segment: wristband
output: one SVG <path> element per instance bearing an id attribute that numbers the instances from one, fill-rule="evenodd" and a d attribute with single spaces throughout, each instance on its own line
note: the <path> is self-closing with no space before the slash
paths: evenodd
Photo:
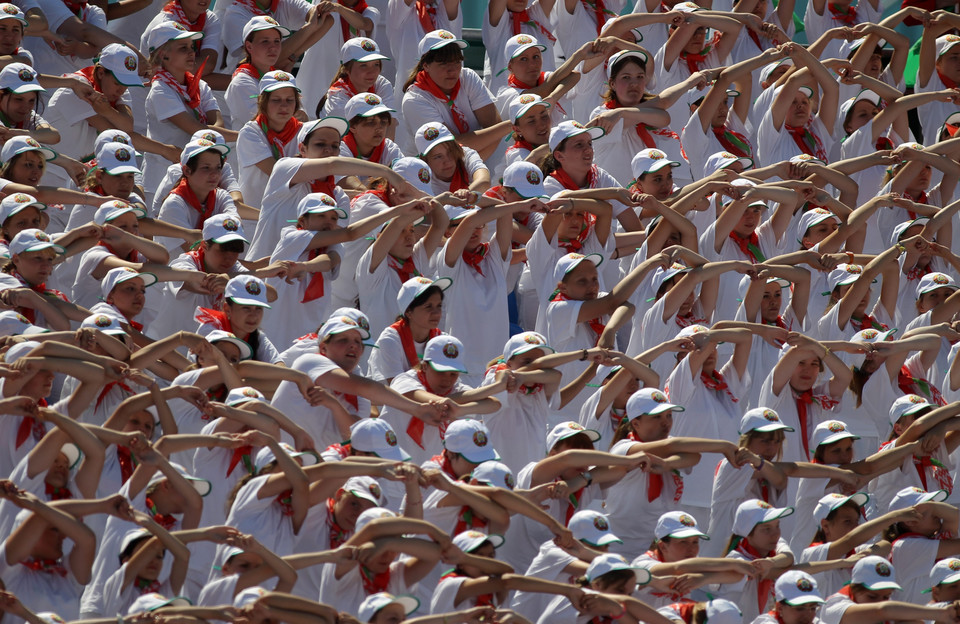
<path id="1" fill-rule="evenodd" d="M 757 471 L 761 470 L 764 465 L 765 461 L 766 460 L 762 457 L 759 465 L 755 467 L 756 472 Z"/>
<path id="2" fill-rule="evenodd" d="M 895 245 L 901 255 L 906 252 L 906 248 L 901 244 L 899 242 Z"/>
<path id="3" fill-rule="evenodd" d="M 582 356 L 578 359 L 581 361 L 586 361 L 588 357 L 588 351 L 587 349 L 583 349 L 581 355 Z"/>

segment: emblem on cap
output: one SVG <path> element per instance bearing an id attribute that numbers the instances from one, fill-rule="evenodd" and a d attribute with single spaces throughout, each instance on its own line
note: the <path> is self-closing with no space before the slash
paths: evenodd
<path id="1" fill-rule="evenodd" d="M 369 39 L 363 39 L 360 43 L 360 47 L 365 51 L 370 52 L 376 51 L 376 44 Z"/>
<path id="2" fill-rule="evenodd" d="M 681 514 L 678 520 L 683 526 L 692 527 L 696 526 L 695 520 L 690 516 L 686 514 Z"/>
<path id="3" fill-rule="evenodd" d="M 364 102 L 371 106 L 375 106 L 381 104 L 381 99 L 377 95 L 373 94 L 369 94 L 364 97 Z"/>
<path id="4" fill-rule="evenodd" d="M 18 203 L 27 203 L 31 201 L 30 196 L 22 193 L 18 193 L 13 196 L 14 201 Z"/>
<path id="5" fill-rule="evenodd" d="M 274 79 L 277 81 L 290 81 L 291 77 L 289 74 L 279 71 L 274 73 Z"/>
<path id="6" fill-rule="evenodd" d="M 135 57 L 131 55 L 127 55 L 124 59 L 123 63 L 125 68 L 130 71 L 135 71 L 137 68 L 137 61 Z"/>
<path id="7" fill-rule="evenodd" d="M 584 430 L 584 427 L 578 423 L 570 422 L 566 424 L 568 428 L 573 430 L 582 431 Z"/>
<path id="8" fill-rule="evenodd" d="M 511 473 L 505 473 L 504 477 L 504 481 L 505 485 L 508 489 L 514 489 L 515 485 L 515 479 Z"/>
<path id="9" fill-rule="evenodd" d="M 536 96 L 529 94 L 524 94 L 519 97 L 519 102 L 524 105 L 528 104 L 537 100 Z"/>
<path id="10" fill-rule="evenodd" d="M 858 275 L 862 273 L 862 267 L 859 265 L 848 264 L 845 268 L 845 271 L 850 274 L 858 274 Z"/>
<path id="11" fill-rule="evenodd" d="M 879 332 L 874 329 L 869 329 L 862 332 L 862 337 L 866 339 L 875 339 Z"/>
<path id="12" fill-rule="evenodd" d="M 254 295 L 259 295 L 261 292 L 261 287 L 259 283 L 255 281 L 250 281 L 245 284 L 245 289 L 249 294 Z"/>
<path id="13" fill-rule="evenodd" d="M 531 170 L 527 172 L 526 177 L 527 182 L 533 185 L 537 185 L 541 183 L 540 174 L 535 171 Z"/>
<path id="14" fill-rule="evenodd" d="M 417 174 L 419 180 L 424 183 L 429 183 L 431 178 L 430 177 L 429 169 L 424 168 L 420 168 Z"/>
<path id="15" fill-rule="evenodd" d="M 238 231 L 239 227 L 238 222 L 232 219 L 225 219 L 222 224 L 223 229 L 229 231 L 234 231 L 232 232 Z"/>
<path id="16" fill-rule="evenodd" d="M 945 275 L 941 273 L 937 273 L 932 276 L 932 281 L 937 284 L 944 285 L 949 284 L 949 278 Z"/>
<path id="17" fill-rule="evenodd" d="M 828 430 L 834 433 L 845 431 L 845 427 L 844 424 L 838 421 L 830 421 L 827 426 Z"/>
<path id="18" fill-rule="evenodd" d="M 667 397 L 663 393 L 658 391 L 651 392 L 651 399 L 658 403 L 667 403 Z"/>
<path id="19" fill-rule="evenodd" d="M 117 142 L 129 145 L 127 137 L 118 134 L 118 135 L 113 136 L 110 140 L 113 142 Z"/>
<path id="20" fill-rule="evenodd" d="M 459 350 L 456 344 L 451 342 L 444 345 L 442 349 L 443 355 L 449 358 L 457 358 L 459 355 Z"/>
<path id="21" fill-rule="evenodd" d="M 482 431 L 477 431 L 473 433 L 472 439 L 475 445 L 479 447 L 483 447 L 487 445 L 488 441 L 486 434 Z"/>
<path id="22" fill-rule="evenodd" d="M 31 146 L 34 147 L 40 147 L 40 144 L 34 139 L 32 137 L 28 137 L 25 141 L 26 144 Z"/>
<path id="23" fill-rule="evenodd" d="M 358 326 L 365 331 L 369 331 L 370 326 L 369 325 L 369 321 L 365 315 L 361 314 L 355 319 Z"/>
<path id="24" fill-rule="evenodd" d="M 95 325 L 101 328 L 105 327 L 109 327 L 112 323 L 111 319 L 106 315 L 101 315 L 96 316 L 94 320 Z"/>
<path id="25" fill-rule="evenodd" d="M 440 132 L 437 128 L 431 126 L 426 129 L 423 134 L 424 138 L 431 141 L 435 139 L 439 136 Z"/>
<path id="26" fill-rule="evenodd" d="M 912 395 L 908 395 L 910 403 L 919 404 L 927 402 L 926 401 L 926 400 L 918 395 L 916 395 L 910 394 Z"/>
<path id="27" fill-rule="evenodd" d="M 584 129 L 584 126 L 578 122 L 576 121 L 571 121 L 571 125 L 576 128 L 580 129 Z"/>
<path id="28" fill-rule="evenodd" d="M 606 531 L 609 529 L 609 525 L 605 517 L 597 515 L 593 520 L 593 524 L 596 529 L 600 531 Z"/>
<path id="29" fill-rule="evenodd" d="M 418 277 L 412 278 L 418 283 L 424 285 L 428 285 L 434 283 L 430 279 L 420 276 L 416 276 Z"/>
<path id="30" fill-rule="evenodd" d="M 128 162 L 131 158 L 129 151 L 123 148 L 118 148 L 115 152 L 115 156 L 118 161 L 123 162 Z"/>
<path id="31" fill-rule="evenodd" d="M 731 153 L 727 152 L 721 152 L 721 157 L 725 159 L 737 159 L 737 157 Z"/>
<path id="32" fill-rule="evenodd" d="M 884 562 L 878 562 L 875 568 L 876 573 L 880 576 L 887 577 L 891 576 L 891 570 L 888 564 Z"/>
<path id="33" fill-rule="evenodd" d="M 209 132 L 204 134 L 199 138 L 201 139 L 209 141 L 213 143 L 217 142 L 216 141 L 216 136 L 211 132 Z"/>
<path id="34" fill-rule="evenodd" d="M 798 578 L 796 585 L 799 590 L 803 592 L 813 592 L 813 584 L 809 579 L 805 578 Z"/>
<path id="35" fill-rule="evenodd" d="M 39 231 L 35 233 L 35 239 L 44 242 L 49 242 L 50 240 L 49 236 L 44 232 L 43 231 Z"/>
<path id="36" fill-rule="evenodd" d="M 257 398 L 259 395 L 257 391 L 252 388 L 248 387 L 243 389 L 242 394 L 247 397 Z"/>
<path id="37" fill-rule="evenodd" d="M 340 322 L 346 325 L 353 326 L 357 326 L 357 324 L 355 320 L 347 316 L 341 316 L 339 320 L 340 320 Z"/>
<path id="38" fill-rule="evenodd" d="M 385 432 L 385 440 L 388 446 L 396 447 L 398 443 L 396 435 L 393 430 L 389 430 Z"/>
<path id="39" fill-rule="evenodd" d="M 773 411 L 769 409 L 764 409 L 762 413 L 763 418 L 769 421 L 774 422 L 779 422 L 779 418 L 777 414 Z"/>
<path id="40" fill-rule="evenodd" d="M 275 25 L 279 25 L 279 23 L 272 17 L 268 16 L 264 16 L 264 21 L 271 24 Z"/>
<path id="41" fill-rule="evenodd" d="M 24 82 L 32 82 L 35 74 L 29 69 L 23 68 L 18 73 L 18 77 Z"/>
<path id="42" fill-rule="evenodd" d="M 541 340 L 537 336 L 533 334 L 527 334 L 524 339 L 526 343 L 531 344 L 537 345 L 542 344 Z"/>
<path id="43" fill-rule="evenodd" d="M 206 139 L 197 139 L 197 144 L 202 147 L 209 147 L 214 145 L 214 142 Z"/>
<path id="44" fill-rule="evenodd" d="M 455 36 L 453 34 L 446 30 L 440 30 L 437 32 L 437 36 L 442 39 L 455 39 Z"/>
<path id="45" fill-rule="evenodd" d="M 757 507 L 761 509 L 771 509 L 773 508 L 770 504 L 766 502 L 761 500 L 757 500 L 756 503 Z"/>
<path id="46" fill-rule="evenodd" d="M 368 487 L 369 492 L 376 498 L 379 499 L 381 498 L 381 491 L 380 486 L 376 483 L 371 483 Z"/>
<path id="47" fill-rule="evenodd" d="M 12 15 L 17 15 L 19 12 L 16 7 L 8 3 L 2 5 L 3 12 Z"/>
<path id="48" fill-rule="evenodd" d="M 955 571 L 960 570 L 960 560 L 954 559 L 949 562 L 948 566 L 951 570 Z"/>
<path id="49" fill-rule="evenodd" d="M 16 316 L 17 320 L 26 325 L 30 325 L 30 321 L 24 316 L 18 313 Z"/>
<path id="50" fill-rule="evenodd" d="M 336 202 L 330 197 L 326 195 L 325 195 L 320 198 L 320 202 L 325 205 L 330 206 L 336 206 Z"/>
<path id="51" fill-rule="evenodd" d="M 650 150 L 648 156 L 650 159 L 655 160 L 666 159 L 666 154 L 658 150 Z"/>

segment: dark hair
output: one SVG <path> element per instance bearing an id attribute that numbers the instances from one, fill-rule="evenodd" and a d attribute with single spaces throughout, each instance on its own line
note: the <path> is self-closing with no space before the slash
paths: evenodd
<path id="1" fill-rule="evenodd" d="M 266 106 L 272 91 L 270 92 L 265 92 L 258 95 L 257 100 L 257 113 L 260 114 L 266 115 Z M 302 97 L 300 92 L 296 88 L 292 86 L 289 88 L 294 88 L 296 103 L 294 111 L 298 110 L 302 108 Z"/>
<path id="2" fill-rule="evenodd" d="M 34 111 L 38 116 L 42 114 L 44 107 L 43 99 L 37 91 L 33 93 L 37 93 L 34 107 Z M 4 88 L 0 93 L 0 98 L 14 94 L 13 90 L 8 88 Z"/>
<path id="3" fill-rule="evenodd" d="M 451 43 L 428 51 L 420 58 L 408 77 L 403 86 L 402 91 L 406 92 L 416 79 L 418 73 L 423 70 L 426 64 L 437 62 L 441 63 L 456 62 L 463 62 L 464 58 L 463 53 L 459 45 L 452 41 Z"/>
<path id="4" fill-rule="evenodd" d="M 615 570 L 604 574 L 594 580 L 604 579 L 604 584 L 615 584 L 635 577 L 635 572 L 631 569 L 625 570 Z M 576 579 L 576 583 L 583 587 L 589 586 L 590 582 L 585 575 Z"/>
<path id="5" fill-rule="evenodd" d="M 406 312 L 410 311 L 425 304 L 434 294 L 439 294 L 442 301 L 445 293 L 438 285 L 430 285 L 416 297 L 410 303 L 405 311 Z"/>
<path id="6" fill-rule="evenodd" d="M 241 253 L 244 251 L 245 245 L 243 241 L 239 240 L 234 240 L 223 243 L 216 243 L 212 239 L 205 241 L 208 249 L 215 244 L 219 244 L 221 251 L 229 253 L 232 252 Z"/>
<path id="7" fill-rule="evenodd" d="M 385 123 L 389 125 L 392 121 L 392 117 L 390 113 L 386 112 L 383 112 L 373 116 L 381 120 Z M 355 126 L 355 124 L 359 124 L 365 117 L 361 115 L 357 115 L 349 120 L 349 128 L 352 130 Z"/>
<path id="8" fill-rule="evenodd" d="M 213 151 L 208 149 L 198 153 L 191 157 L 186 163 L 185 168 L 190 170 L 192 172 L 196 171 L 199 158 L 201 155 L 210 151 Z M 215 151 L 215 153 L 219 156 L 220 164 L 223 165 L 227 157 L 223 154 Z"/>
<path id="9" fill-rule="evenodd" d="M 831 522 L 836 516 L 840 509 L 847 507 L 852 507 L 859 515 L 860 508 L 856 503 L 850 500 L 830 511 L 824 519 Z M 818 523 L 813 542 L 818 542 L 825 543 L 827 540 L 821 525 Z"/>
<path id="10" fill-rule="evenodd" d="M 620 103 L 613 88 L 608 84 L 612 82 L 621 70 L 625 68 L 628 64 L 632 63 L 640 67 L 648 76 L 650 73 L 646 65 L 642 61 L 635 56 L 630 55 L 617 60 L 610 69 L 610 79 L 605 90 L 601 94 L 602 101 L 612 101 L 620 105 Z M 653 97 L 645 91 L 640 101 L 644 101 Z"/>

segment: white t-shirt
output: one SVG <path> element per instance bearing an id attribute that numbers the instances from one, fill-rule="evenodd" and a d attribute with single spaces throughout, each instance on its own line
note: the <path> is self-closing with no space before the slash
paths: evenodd
<path id="1" fill-rule="evenodd" d="M 778 131 L 774 125 L 772 108 L 763 115 L 757 130 L 756 157 L 755 162 L 757 166 L 766 166 L 786 160 L 803 152 L 783 125 Z M 833 140 L 827 129 L 817 116 L 812 116 L 808 122 L 806 128 L 819 139 L 825 154 L 829 155 L 833 144 Z"/>
<path id="2" fill-rule="evenodd" d="M 396 75 L 393 81 L 394 85 L 403 85 L 420 58 L 418 47 L 420 41 L 429 30 L 425 30 L 418 18 L 415 3 L 404 0 L 389 0 L 387 7 L 387 22 L 390 26 L 388 33 L 392 58 L 396 66 Z M 438 4 L 434 16 L 435 22 L 433 30 L 440 29 L 448 30 L 456 37 L 461 37 L 463 11 L 459 9 L 456 16 L 451 22 L 442 4 Z"/>
<path id="3" fill-rule="evenodd" d="M 428 122 L 440 121 L 455 135 L 462 134 L 455 123 L 453 114 L 450 106 L 433 95 L 412 84 L 403 95 L 401 106 L 403 123 L 409 137 L 413 137 L 420 126 Z M 461 114 L 470 131 L 482 128 L 473 112 L 494 103 L 494 96 L 487 88 L 478 74 L 469 68 L 462 68 L 460 76 L 460 87 L 453 104 Z M 404 152 L 415 153 L 416 149 L 410 149 L 401 141 Z"/>
<path id="4" fill-rule="evenodd" d="M 559 406 L 560 395 L 559 391 L 548 397 L 545 389 L 541 388 L 530 393 L 525 389 L 513 393 L 501 392 L 494 396 L 500 401 L 500 408 L 495 412 L 483 415 L 482 419 L 488 430 L 491 443 L 501 456 L 500 462 L 506 464 L 515 474 L 532 461 L 538 461 L 547 455 L 546 436 L 548 432 L 548 415 Z M 495 380 L 496 372 L 491 369 L 484 378 L 482 386 L 491 385 Z"/>
<path id="5" fill-rule="evenodd" d="M 222 39 L 234 64 L 239 60 L 243 50 L 243 39 L 242 34 L 243 28 L 249 20 L 258 15 L 239 2 L 234 2 L 227 9 L 223 16 Z M 271 15 L 280 25 L 295 32 L 303 26 L 311 5 L 304 0 L 280 0 L 277 4 L 276 12 Z"/>
<path id="6" fill-rule="evenodd" d="M 594 143 L 594 161 L 617 180 L 617 186 L 627 187 L 634 178 L 630 161 L 636 153 L 649 147 L 636 132 L 636 124 L 628 123 L 621 119 L 616 122 L 610 132 Z M 646 130 L 655 145 L 649 146 L 662 150 L 670 161 L 680 162 L 680 166 L 673 168 L 673 176 L 677 186 L 682 186 L 692 181 L 691 170 L 686 158 L 687 153 L 681 143 L 679 134 L 671 129 L 680 125 L 672 122 L 668 128 Z M 590 119 L 595 118 L 607 110 L 604 106 L 599 106 L 591 112 Z"/>
<path id="7" fill-rule="evenodd" d="M 345 117 L 345 107 L 350 98 L 357 94 L 345 89 L 330 87 L 326 93 L 327 97 L 322 110 L 324 116 L 332 116 Z M 395 92 L 393 84 L 387 78 L 379 74 L 375 81 L 371 92 L 377 95 L 381 98 L 383 105 L 392 109 L 397 110 L 395 99 Z"/>
<path id="8" fill-rule="evenodd" d="M 377 335 L 397 319 L 397 295 L 402 285 L 402 281 L 395 269 L 390 266 L 398 262 L 389 254 L 375 269 L 371 270 L 372 246 L 361 255 L 356 270 L 356 282 L 359 292 L 359 307 L 368 316 L 371 335 Z M 421 240 L 414 245 L 412 257 L 405 262 L 413 261 L 417 271 L 426 277 L 433 278 L 430 272 L 430 259 L 426 253 Z"/>
<path id="9" fill-rule="evenodd" d="M 545 13 L 539 2 L 530 2 L 526 8 L 530 21 L 520 23 L 519 32 L 514 32 L 512 12 L 508 9 L 504 10 L 499 22 L 496 26 L 491 24 L 488 11 L 483 14 L 482 39 L 486 54 L 484 76 L 491 90 L 496 91 L 507 83 L 508 72 L 499 73 L 507 67 L 509 60 L 505 56 L 504 50 L 506 42 L 515 35 L 526 34 L 534 37 L 540 45 L 545 46 L 547 50 L 541 51 L 542 61 L 542 70 L 548 72 L 555 69 L 554 51 L 555 37 L 551 40 L 552 32 L 551 19 Z"/>
<path id="10" fill-rule="evenodd" d="M 170 193 L 163 202 L 158 215 L 159 220 L 185 228 L 202 229 L 202 214 L 192 207 L 179 195 Z M 226 214 L 239 218 L 236 206 L 230 194 L 218 187 L 215 191 L 215 205 L 211 216 Z M 183 243 L 182 239 L 169 237 L 157 237 L 157 242 L 161 244 L 169 251 L 180 248 Z M 209 199 L 201 199 L 201 201 L 209 201 Z"/>

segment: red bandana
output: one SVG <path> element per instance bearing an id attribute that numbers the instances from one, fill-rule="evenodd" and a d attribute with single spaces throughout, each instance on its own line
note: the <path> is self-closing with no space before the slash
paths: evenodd
<path id="1" fill-rule="evenodd" d="M 332 175 L 325 178 L 313 180 L 310 184 L 311 193 L 323 193 L 329 195 L 331 198 L 336 199 L 335 191 L 336 185 L 334 178 Z"/>
<path id="2" fill-rule="evenodd" d="M 810 456 L 808 445 L 808 430 L 810 423 L 807 406 L 816 403 L 823 409 L 828 410 L 836 406 L 839 402 L 827 395 L 814 395 L 812 389 L 801 393 L 793 392 L 796 404 L 801 431 L 801 440 L 805 455 Z"/>
<path id="3" fill-rule="evenodd" d="M 261 113 L 256 116 L 253 121 L 257 123 L 266 137 L 272 153 L 275 160 L 279 160 L 284 154 L 285 147 L 296 139 L 302 124 L 299 120 L 292 116 L 286 123 L 284 127 L 280 132 L 276 132 L 270 129 L 266 117 Z"/>
<path id="4" fill-rule="evenodd" d="M 19 449 L 28 438 L 32 436 L 35 442 L 39 442 L 43 438 L 46 433 L 46 426 L 44 422 L 31 416 L 26 416 L 21 419 L 20 424 L 18 428 L 15 443 L 15 448 Z"/>
<path id="5" fill-rule="evenodd" d="M 202 204 L 187 182 L 185 177 L 180 180 L 177 186 L 172 189 L 169 193 L 180 196 L 198 215 L 195 225 L 195 229 L 202 229 L 204 222 L 213 215 L 216 205 L 216 189 L 211 190 Z"/>
<path id="6" fill-rule="evenodd" d="M 176 522 L 176 518 L 172 515 L 159 513 L 155 504 L 150 497 L 146 497 L 145 504 L 154 521 L 161 525 L 165 529 L 169 530 L 175 526 Z"/>
<path id="7" fill-rule="evenodd" d="M 512 72 L 508 77 L 508 84 L 520 90 L 528 90 L 540 85 L 545 81 L 545 72 L 541 72 L 535 85 L 531 85 L 521 82 Z"/>
<path id="8" fill-rule="evenodd" d="M 262 77 L 262 75 L 256 67 L 249 63 L 240 63 L 237 67 L 233 74 L 234 77 L 239 74 L 243 73 L 259 81 Z M 268 71 L 274 71 L 275 67 L 271 66 Z"/>
<path id="9" fill-rule="evenodd" d="M 436 19 L 437 7 L 435 3 L 428 4 L 425 0 L 416 0 L 415 6 L 419 22 L 425 34 L 438 29 Z"/>
<path id="10" fill-rule="evenodd" d="M 535 394 L 543 390 L 543 384 L 537 383 L 530 386 L 523 385 L 519 386 L 518 391 L 519 392 L 526 395 Z M 495 373 L 509 369 L 501 356 L 494 361 L 497 363 L 487 369 L 486 373 Z M 619 416 L 615 421 L 615 428 L 619 423 Z"/>
<path id="11" fill-rule="evenodd" d="M 91 66 L 80 69 L 72 75 L 86 81 L 96 92 L 103 94 L 102 88 L 95 79 L 95 66 Z M 118 100 L 110 100 L 109 103 L 111 107 L 116 108 Z"/>
<path id="12" fill-rule="evenodd" d="M 739 399 L 730 391 L 728 385 L 725 381 L 724 377 L 718 370 L 714 370 L 710 376 L 702 372 L 701 371 L 700 377 L 701 381 L 708 389 L 719 392 L 723 392 L 734 403 L 738 403 Z"/>
<path id="13" fill-rule="evenodd" d="M 292 488 L 291 490 L 287 490 L 279 494 L 274 501 L 279 507 L 283 516 L 288 517 L 293 516 L 294 512 L 292 505 Z"/>
<path id="14" fill-rule="evenodd" d="M 386 139 L 383 140 L 373 149 L 368 157 L 364 157 L 360 152 L 353 133 L 349 133 L 343 137 L 343 143 L 349 148 L 354 157 L 371 162 L 382 164 L 382 160 L 386 145 Z"/>
<path id="15" fill-rule="evenodd" d="M 884 331 L 888 329 L 886 325 L 878 321 L 875 317 L 868 315 L 864 315 L 860 320 L 851 317 L 850 322 L 851 326 L 858 331 L 862 331 L 866 329 L 875 329 L 880 331 Z"/>
<path id="16" fill-rule="evenodd" d="M 253 448 L 250 444 L 236 448 L 233 452 L 227 470 L 226 477 L 230 477 L 235 468 L 242 463 L 247 474 L 254 474 L 255 470 L 251 458 Z"/>
<path id="17" fill-rule="evenodd" d="M 425 428 L 425 423 L 418 418 L 412 416 L 407 426 L 406 432 L 420 448 L 425 448 L 423 444 L 423 436 Z M 430 386 L 426 378 L 424 370 L 417 370 L 417 378 L 426 391 L 439 396 L 446 396 L 446 394 L 442 394 L 433 390 Z M 447 424 L 445 420 L 438 428 L 441 440 L 443 439 Z"/>
<path id="18" fill-rule="evenodd" d="M 341 14 L 340 19 L 341 32 L 343 41 L 345 42 L 352 38 L 360 36 L 360 31 L 352 27 L 346 19 Z M 359 0 L 352 10 L 361 15 L 368 8 L 368 4 L 363 0 Z M 343 5 L 343 2 L 338 0 L 339 5 Z"/>
<path id="19" fill-rule="evenodd" d="M 521 34 L 521 25 L 527 25 L 533 28 L 539 29 L 539 33 L 546 37 L 551 43 L 555 43 L 556 39 L 550 30 L 545 27 L 544 25 L 530 17 L 528 11 L 526 9 L 518 12 L 508 11 L 511 17 L 512 23 L 512 34 L 515 35 Z"/>
<path id="20" fill-rule="evenodd" d="M 921 457 L 913 456 L 913 461 L 924 490 L 928 490 L 927 469 L 929 468 L 933 477 L 937 484 L 935 489 L 942 489 L 949 493 L 952 493 L 953 485 L 953 480 L 948 468 L 944 464 L 930 456 L 928 455 Z"/>
<path id="21" fill-rule="evenodd" d="M 196 22 L 190 22 L 185 13 L 179 0 L 172 0 L 163 7 L 161 11 L 173 17 L 173 20 L 184 26 L 189 30 L 193 32 L 203 32 L 207 17 L 205 10 L 201 13 Z"/>
<path id="22" fill-rule="evenodd" d="M 747 237 L 742 237 L 731 230 L 729 236 L 738 246 L 740 250 L 753 264 L 762 263 L 767 261 L 759 246 L 759 239 L 758 234 L 754 231 Z"/>
<path id="23" fill-rule="evenodd" d="M 805 126 L 799 127 L 790 126 L 784 123 L 783 127 L 792 137 L 796 145 L 803 153 L 814 157 L 822 161 L 827 162 L 828 158 L 822 142 L 820 138 Z"/>
<path id="24" fill-rule="evenodd" d="M 589 171 L 586 185 L 582 187 L 576 184 L 567 172 L 561 168 L 554 170 L 550 175 L 568 190 L 580 190 L 581 188 L 595 188 L 598 180 L 598 169 L 596 165 L 592 165 Z"/>
<path id="25" fill-rule="evenodd" d="M 412 257 L 405 259 L 400 259 L 388 254 L 387 260 L 389 267 L 395 271 L 399 277 L 402 284 L 412 278 L 420 275 L 415 265 Z"/>
<path id="26" fill-rule="evenodd" d="M 415 344 L 409 324 L 405 319 L 401 319 L 390 325 L 394 330 L 398 333 L 407 363 L 408 368 L 414 368 L 420 361 L 420 356 L 417 354 Z M 428 340 L 440 335 L 442 333 L 439 329 L 435 328 L 430 330 Z"/>
<path id="27" fill-rule="evenodd" d="M 280 2 L 280 0 L 272 0 L 268 11 L 265 11 L 258 6 L 256 0 L 236 0 L 236 3 L 246 8 L 256 16 L 274 15 L 276 12 Z"/>
<path id="28" fill-rule="evenodd" d="M 475 270 L 480 276 L 484 275 L 481 268 L 482 261 L 489 251 L 490 243 L 483 243 L 477 248 L 473 250 L 464 250 L 462 254 L 462 258 L 464 262 Z"/>
<path id="29" fill-rule="evenodd" d="M 857 6 L 851 5 L 844 9 L 833 3 L 828 3 L 828 7 L 832 20 L 838 21 L 847 26 L 854 26 L 857 22 Z"/>
<path id="30" fill-rule="evenodd" d="M 389 567 L 382 573 L 376 575 L 361 564 L 359 567 L 363 588 L 367 595 L 385 592 L 389 585 L 391 575 Z"/>
<path id="31" fill-rule="evenodd" d="M 945 406 L 947 403 L 938 388 L 933 384 L 923 378 L 913 377 L 907 367 L 903 365 L 898 375 L 898 386 L 900 390 L 906 394 L 916 394 L 925 397 L 932 403 L 939 406 Z"/>
<path id="32" fill-rule="evenodd" d="M 773 592 L 774 584 L 774 580 L 770 579 L 765 580 L 757 579 L 758 590 L 757 595 L 759 612 L 763 613 L 767 602 Z M 754 548 L 749 543 L 744 536 L 736 547 L 736 551 L 746 556 L 748 561 L 775 556 L 776 552 L 761 553 Z"/>
<path id="33" fill-rule="evenodd" d="M 476 607 L 492 607 L 496 606 L 494 600 L 494 594 L 492 593 L 479 595 L 474 598 Z M 444 579 L 463 577 L 466 575 L 460 573 L 455 569 L 454 569 L 441 576 L 440 581 L 441 583 Z"/>
<path id="34" fill-rule="evenodd" d="M 593 13 L 593 16 L 596 23 L 596 31 L 598 38 L 609 15 L 614 15 L 612 12 L 606 9 L 604 0 L 580 0 L 581 4 L 588 13 Z"/>
<path id="35" fill-rule="evenodd" d="M 62 500 L 68 500 L 73 498 L 73 495 L 71 491 L 68 487 L 55 487 L 45 482 L 45 492 L 49 500 L 53 501 Z"/>
<path id="36" fill-rule="evenodd" d="M 45 574 L 56 575 L 66 578 L 68 572 L 61 562 L 61 559 L 35 559 L 31 557 L 20 562 L 20 564 L 31 570 L 40 572 Z"/>
<path id="37" fill-rule="evenodd" d="M 461 82 L 459 79 L 449 95 L 443 92 L 430 76 L 425 71 L 421 70 L 417 74 L 413 85 L 430 94 L 437 98 L 449 108 L 459 135 L 470 131 L 469 125 L 464 115 L 455 105 L 455 100 L 461 87 Z"/>
<path id="38" fill-rule="evenodd" d="M 120 467 L 122 483 L 126 483 L 132 475 L 137 465 L 137 460 L 133 457 L 130 449 L 122 446 L 117 446 L 116 450 L 118 462 Z"/>
<path id="39" fill-rule="evenodd" d="M 337 549 L 347 541 L 353 532 L 344 528 L 337 523 L 334 512 L 335 499 L 329 498 L 326 502 L 326 506 L 330 528 L 329 533 L 329 549 Z"/>
<path id="40" fill-rule="evenodd" d="M 202 64 L 196 75 L 186 72 L 185 79 L 186 86 L 180 83 L 166 70 L 162 68 L 158 69 L 152 79 L 152 81 L 160 81 L 169 86 L 180 96 L 188 110 L 189 110 L 197 117 L 201 124 L 207 124 L 207 117 L 205 112 L 201 108 L 200 84 L 203 66 Z M 244 0 L 235 0 L 241 2 Z"/>
<path id="41" fill-rule="evenodd" d="M 738 157 L 745 157 L 752 158 L 752 148 L 747 138 L 741 134 L 728 128 L 724 125 L 719 127 L 712 127 L 713 133 L 724 149 Z"/>
<path id="42" fill-rule="evenodd" d="M 348 97 L 353 97 L 359 92 L 352 82 L 348 75 L 337 80 L 331 85 L 330 89 L 335 90 L 341 90 L 345 91 Z M 375 83 L 370 92 L 374 92 L 373 89 L 375 87 Z"/>

